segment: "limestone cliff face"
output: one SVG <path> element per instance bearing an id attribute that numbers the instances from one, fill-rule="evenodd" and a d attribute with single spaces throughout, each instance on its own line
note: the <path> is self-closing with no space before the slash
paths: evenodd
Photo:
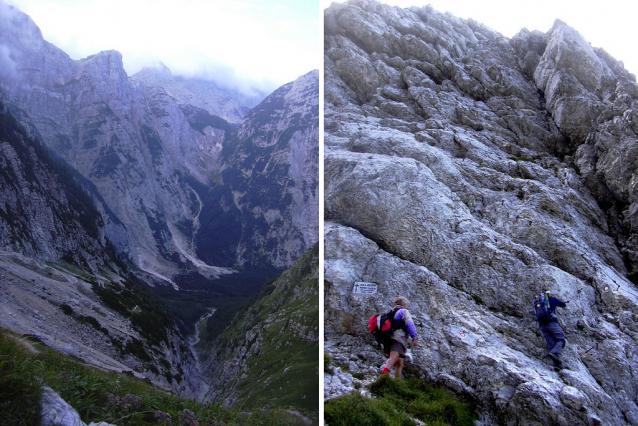
<path id="1" fill-rule="evenodd" d="M 219 204 L 226 203 L 215 222 L 232 222 L 240 224 L 241 233 L 228 240 L 237 264 L 254 264 L 265 261 L 278 268 L 288 267 L 318 241 L 319 192 L 318 187 L 319 146 L 318 71 L 313 71 L 279 88 L 247 114 L 237 132 L 226 142 L 221 154 L 222 172 L 213 189 L 221 194 Z M 206 259 L 206 253 L 200 252 L 201 258 Z"/>
<path id="2" fill-rule="evenodd" d="M 416 359 L 407 371 L 443 384 L 474 399 L 484 421 L 501 424 L 638 424 L 636 383 L 638 291 L 626 275 L 634 269 L 634 233 L 631 226 L 635 134 L 636 79 L 604 51 L 592 49 L 575 30 L 558 21 L 547 34 L 523 31 L 510 40 L 478 23 L 459 19 L 428 8 L 399 9 L 364 0 L 331 6 L 325 13 L 325 324 L 327 352 L 353 372 L 374 374 L 383 359 L 372 347 L 364 321 L 374 313 L 386 311 L 393 297 L 404 294 L 409 300 L 423 346 L 412 349 Z M 532 297 L 546 288 L 570 304 L 558 314 L 569 339 L 564 355 L 567 368 L 559 373 L 552 372 L 530 308 Z M 367 296 L 352 294 L 354 281 L 377 282 L 378 294 Z M 337 383 L 328 377 L 327 397 L 340 393 Z"/>
<path id="3" fill-rule="evenodd" d="M 636 272 L 638 259 L 637 235 L 634 231 L 638 207 L 635 180 L 638 122 L 638 88 L 635 77 L 627 72 L 622 65 L 602 49 L 594 49 L 573 29 L 558 20 L 552 29 L 544 37 L 547 46 L 542 55 L 532 52 L 526 53 L 528 59 L 531 54 L 538 63 L 533 72 L 534 81 L 544 94 L 547 109 L 558 126 L 569 142 L 571 159 L 579 171 L 582 179 L 606 215 L 611 236 L 615 238 L 630 272 Z M 521 47 L 540 36 L 523 32 L 511 41 L 519 56 L 523 55 Z"/>
<path id="4" fill-rule="evenodd" d="M 74 177 L 62 163 L 55 160 L 43 146 L 28 135 L 26 131 L 0 102 L 0 249 L 21 253 L 42 261 L 64 258 L 96 273 L 99 266 L 106 266 L 117 270 L 115 251 L 108 254 L 108 244 L 104 238 L 104 222 L 102 214 L 94 207 L 92 199 L 76 181 Z"/>
<path id="5" fill-rule="evenodd" d="M 167 68 L 147 69 L 131 77 L 123 70 L 121 53 L 107 51 L 76 61 L 43 39 L 35 23 L 17 9 L 3 4 L 0 16 L 0 47 L 8 53 L 0 79 L 0 100 L 13 109 L 20 120 L 58 156 L 86 179 L 100 210 L 106 214 L 104 229 L 106 238 L 137 267 L 163 283 L 173 283 L 172 278 L 185 271 L 197 271 L 211 279 L 234 271 L 229 268 L 239 264 L 263 262 L 278 268 L 285 267 L 318 239 L 318 202 L 316 197 L 318 153 L 317 105 L 318 85 L 311 86 L 316 92 L 307 99 L 291 99 L 280 115 L 272 116 L 279 133 L 284 133 L 284 119 L 292 126 L 298 125 L 285 142 L 291 146 L 289 156 L 273 149 L 258 156 L 270 164 L 289 163 L 280 170 L 285 176 L 272 176 L 271 190 L 286 198 L 281 209 L 263 207 L 269 224 L 280 219 L 289 226 L 279 230 L 269 227 L 265 233 L 252 236 L 251 227 L 244 222 L 241 241 L 235 238 L 232 247 L 225 246 L 227 229 L 217 223 L 219 200 L 206 198 L 212 181 L 217 188 L 220 174 L 226 170 L 246 168 L 244 164 L 232 163 L 237 156 L 221 157 L 224 144 L 236 138 L 237 129 L 249 107 L 257 103 L 255 98 L 240 97 L 239 101 L 212 83 L 173 77 Z M 300 120 L 314 120 L 311 130 L 285 116 L 295 102 L 314 105 L 315 113 Z M 243 198 L 237 208 L 247 215 L 261 215 L 253 210 L 260 201 Z M 204 216 L 217 233 L 199 235 Z M 214 263 L 205 264 L 201 259 L 225 260 L 222 267 Z M 251 250 L 264 244 L 271 245 L 258 255 Z M 230 258 L 218 254 L 228 251 L 235 253 Z M 278 155 L 270 163 L 268 155 Z M 252 246 L 246 255 L 246 244 Z"/>

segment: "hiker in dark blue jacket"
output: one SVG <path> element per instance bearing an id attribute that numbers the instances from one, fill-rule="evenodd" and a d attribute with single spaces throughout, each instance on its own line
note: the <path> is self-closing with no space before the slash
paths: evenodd
<path id="1" fill-rule="evenodd" d="M 560 355 L 566 343 L 565 335 L 558 322 L 555 312 L 555 307 L 566 307 L 566 303 L 552 296 L 549 289 L 544 296 L 537 296 L 534 301 L 534 307 L 540 330 L 546 341 L 549 353 L 549 357 L 551 358 L 556 369 L 560 369 L 562 366 Z"/>

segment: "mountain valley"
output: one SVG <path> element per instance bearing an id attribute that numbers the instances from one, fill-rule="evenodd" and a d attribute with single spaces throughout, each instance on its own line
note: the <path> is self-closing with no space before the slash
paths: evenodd
<path id="1" fill-rule="evenodd" d="M 229 312 L 252 296 L 254 302 L 263 285 L 294 265 L 297 259 L 318 243 L 318 176 L 319 148 L 318 71 L 312 71 L 261 99 L 223 88 L 215 82 L 174 76 L 164 65 L 144 69 L 133 76 L 126 75 L 119 52 L 107 51 L 76 61 L 44 39 L 38 27 L 26 14 L 0 2 L 0 46 L 7 51 L 12 64 L 0 76 L 0 326 L 103 369 L 125 372 L 183 397 L 206 401 L 214 394 L 233 394 L 233 389 L 213 388 L 207 374 L 223 368 L 223 359 L 216 363 L 214 340 L 203 338 L 196 353 L 189 338 L 199 318 L 212 311 L 211 319 L 227 325 Z M 317 322 L 317 315 L 306 304 L 299 314 Z M 308 386 L 318 387 L 318 370 L 305 377 Z M 318 310 L 318 285 L 307 301 Z M 317 352 L 317 330 L 313 338 L 302 343 Z M 307 284 L 292 283 L 286 289 L 293 293 Z M 303 411 L 312 418 L 317 416 L 317 407 Z"/>

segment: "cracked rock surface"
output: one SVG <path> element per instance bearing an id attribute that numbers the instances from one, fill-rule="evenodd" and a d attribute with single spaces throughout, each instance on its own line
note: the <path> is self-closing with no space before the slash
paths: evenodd
<path id="1" fill-rule="evenodd" d="M 412 350 L 414 361 L 404 372 L 437 382 L 474 400 L 482 420 L 490 424 L 638 424 L 637 387 L 638 289 L 628 278 L 635 269 L 636 235 L 632 228 L 635 193 L 636 106 L 638 90 L 634 77 L 602 49 L 592 48 L 578 32 L 558 20 L 546 34 L 524 30 L 510 40 L 476 22 L 459 19 L 428 7 L 403 9 L 362 0 L 332 5 L 325 13 L 325 346 L 340 374 L 326 379 L 326 398 L 342 394 L 333 383 L 350 390 L 343 366 L 357 377 L 373 377 L 384 358 L 374 350 L 365 322 L 375 313 L 388 311 L 393 297 L 407 296 L 422 344 Z M 558 313 L 568 341 L 563 357 L 566 368 L 559 373 L 553 371 L 531 309 L 533 296 L 548 288 L 569 305 Z M 377 283 L 377 294 L 362 295 L 351 292 L 356 281 Z"/>

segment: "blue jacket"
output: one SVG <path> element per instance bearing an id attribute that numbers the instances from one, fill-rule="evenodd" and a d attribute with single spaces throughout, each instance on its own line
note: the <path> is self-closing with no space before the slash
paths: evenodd
<path id="1" fill-rule="evenodd" d="M 556 307 L 566 307 L 566 303 L 550 295 L 549 300 L 549 312 L 551 316 L 550 318 L 545 321 L 541 322 L 539 322 L 539 325 L 545 325 L 549 323 L 555 322 L 559 322 L 555 314 L 555 311 Z"/>
<path id="2" fill-rule="evenodd" d="M 551 313 L 555 315 L 555 308 L 558 307 L 566 307 L 566 303 L 552 296 L 550 296 L 549 300 L 550 308 L 549 308 Z"/>

